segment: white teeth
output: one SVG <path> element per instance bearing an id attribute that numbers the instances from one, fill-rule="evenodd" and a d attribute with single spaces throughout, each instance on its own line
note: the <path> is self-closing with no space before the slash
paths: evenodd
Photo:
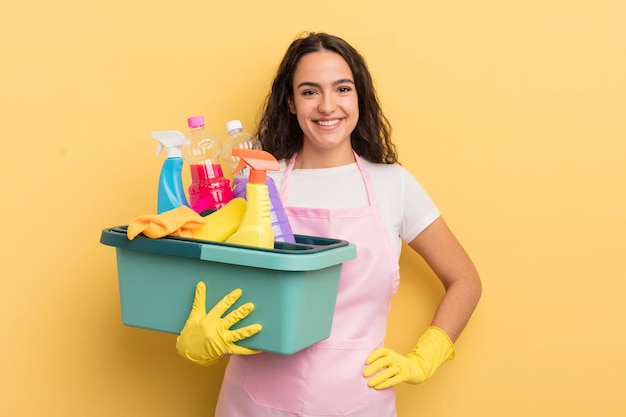
<path id="1" fill-rule="evenodd" d="M 318 121 L 317 123 L 322 126 L 331 126 L 335 125 L 339 123 L 339 120 L 337 119 L 330 121 Z"/>

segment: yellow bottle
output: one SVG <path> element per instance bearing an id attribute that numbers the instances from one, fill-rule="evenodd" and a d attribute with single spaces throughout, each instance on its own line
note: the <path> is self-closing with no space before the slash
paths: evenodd
<path id="1" fill-rule="evenodd" d="M 239 164 L 233 172 L 234 175 L 246 165 L 250 167 L 249 181 L 246 185 L 246 194 L 247 206 L 238 230 L 225 241 L 227 243 L 259 247 L 273 250 L 274 244 L 274 233 L 270 214 L 271 206 L 268 189 L 266 182 L 266 170 L 279 170 L 279 164 L 273 156 L 265 151 L 239 148 L 232 148 L 232 155 L 240 158 Z"/>

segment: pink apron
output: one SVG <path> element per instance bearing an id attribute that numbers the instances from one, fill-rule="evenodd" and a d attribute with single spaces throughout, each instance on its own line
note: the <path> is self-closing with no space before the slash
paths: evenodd
<path id="1" fill-rule="evenodd" d="M 355 154 L 357 165 L 361 173 L 369 199 L 369 207 L 342 209 L 314 209 L 285 207 L 294 233 L 342 239 L 354 243 L 357 248 L 357 259 L 343 264 L 330 338 L 289 356 L 267 353 L 249 356 L 232 356 L 225 374 L 216 411 L 216 417 L 296 416 L 328 416 L 395 417 L 395 391 L 391 389 L 378 391 L 367 386 L 367 379 L 362 376 L 365 360 L 374 349 L 383 344 L 391 299 L 399 285 L 399 268 L 384 221 L 382 217 L 370 178 L 359 157 Z M 295 160 L 294 156 L 283 175 L 280 192 L 282 201 L 288 202 L 288 189 Z"/>

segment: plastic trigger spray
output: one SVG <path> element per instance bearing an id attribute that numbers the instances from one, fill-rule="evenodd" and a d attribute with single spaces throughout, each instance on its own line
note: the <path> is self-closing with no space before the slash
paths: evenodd
<path id="1" fill-rule="evenodd" d="M 183 161 L 181 147 L 186 144 L 187 139 L 183 133 L 175 130 L 153 131 L 151 137 L 159 142 L 155 156 L 159 156 L 165 147 L 167 157 L 164 161 L 160 175 L 158 188 L 157 213 L 160 213 L 174 209 L 183 205 L 188 206 L 188 204 L 182 182 L 182 173 Z"/>
<path id="2" fill-rule="evenodd" d="M 246 185 L 247 207 L 241 223 L 237 231 L 227 239 L 226 243 L 245 245 L 269 249 L 274 249 L 274 234 L 270 212 L 270 201 L 268 189 L 266 182 L 266 170 L 279 171 L 279 165 L 276 159 L 266 151 L 249 149 L 233 148 L 232 152 L 233 156 L 239 157 L 240 161 L 234 172 L 235 174 L 246 166 L 250 167 L 249 181 Z"/>
<path id="3" fill-rule="evenodd" d="M 268 188 L 270 203 L 270 213 L 275 242 L 282 242 L 295 243 L 295 238 L 292 231 L 287 214 L 280 198 L 279 192 L 274 181 L 270 176 L 266 176 L 266 184 Z M 237 169 L 240 159 L 232 154 L 232 149 L 237 148 L 262 150 L 261 143 L 249 133 L 243 131 L 243 126 L 239 120 L 231 120 L 226 125 L 228 137 L 221 153 L 224 160 L 230 167 L 233 172 Z M 234 180 L 233 193 L 234 197 L 240 197 L 246 199 L 246 184 L 248 183 L 249 171 L 248 167 L 246 165 L 234 174 Z"/>

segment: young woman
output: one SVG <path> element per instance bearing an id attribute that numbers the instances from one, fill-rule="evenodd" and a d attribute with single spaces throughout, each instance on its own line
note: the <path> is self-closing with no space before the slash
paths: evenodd
<path id="1" fill-rule="evenodd" d="M 260 331 L 260 326 L 251 326 L 233 333 L 227 329 L 252 310 L 248 304 L 222 320 L 220 316 L 241 293 L 230 294 L 208 315 L 201 313 L 190 318 L 177 343 L 180 354 L 199 363 L 211 364 L 224 354 L 232 354 L 224 379 L 216 412 L 217 417 L 290 416 L 396 417 L 394 385 L 402 382 L 419 384 L 430 377 L 441 364 L 454 357 L 454 342 L 465 327 L 480 297 L 481 283 L 473 264 L 444 221 L 435 205 L 411 174 L 398 164 L 389 125 L 381 110 L 369 71 L 362 56 L 342 38 L 322 33 L 312 33 L 296 39 L 289 47 L 280 65 L 265 106 L 258 132 L 263 148 L 281 161 L 281 172 L 271 174 L 280 188 L 280 195 L 295 233 L 344 239 L 357 245 L 357 258 L 343 265 L 330 338 L 289 356 L 257 352 L 238 347 L 234 342 Z M 390 303 L 399 283 L 399 259 L 402 240 L 422 256 L 441 281 L 446 290 L 429 327 L 420 335 L 416 333 L 417 345 L 406 356 L 383 346 Z M 203 300 L 204 287 L 199 286 L 196 299 Z"/>

